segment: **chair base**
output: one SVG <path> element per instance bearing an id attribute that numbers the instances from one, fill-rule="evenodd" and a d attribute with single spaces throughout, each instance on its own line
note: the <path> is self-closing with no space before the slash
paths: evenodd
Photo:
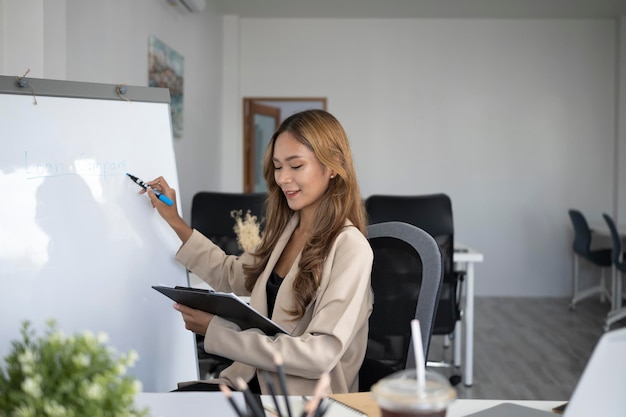
<path id="1" fill-rule="evenodd" d="M 577 303 L 583 300 L 597 295 L 601 296 L 602 301 L 610 300 L 611 296 L 607 288 L 600 285 L 595 286 L 579 292 L 573 297 L 570 303 L 570 309 L 574 310 Z"/>
<path id="2" fill-rule="evenodd" d="M 622 307 L 622 308 L 615 310 L 610 311 L 607 315 L 607 317 L 605 320 L 604 330 L 605 332 L 610 330 L 610 326 L 614 323 L 626 318 L 626 307 Z"/>
<path id="3" fill-rule="evenodd" d="M 432 368 L 442 368 L 451 369 L 454 371 L 450 377 L 449 376 L 449 381 L 452 386 L 456 386 L 462 381 L 462 377 L 459 372 L 459 368 L 453 364 L 448 362 L 442 361 L 427 361 L 426 366 Z"/>
<path id="4" fill-rule="evenodd" d="M 607 288 L 605 277 L 605 270 L 611 268 L 608 266 L 594 265 L 600 269 L 600 279 L 599 284 L 583 290 L 579 290 L 580 268 L 580 259 L 586 260 L 576 253 L 574 253 L 573 260 L 573 296 L 569 306 L 572 311 L 575 309 L 576 304 L 584 299 L 597 295 L 599 295 L 602 302 L 606 300 L 611 300 L 613 292 Z M 591 263 L 587 261 L 586 263 Z"/>
<path id="5" fill-rule="evenodd" d="M 449 380 L 452 386 L 456 386 L 462 381 L 462 377 L 459 371 L 461 366 L 461 345 L 462 329 L 461 322 L 459 319 L 456 323 L 454 332 L 443 336 L 443 348 L 446 349 L 453 347 L 453 362 L 441 361 L 435 361 L 429 360 L 426 365 L 427 367 L 436 368 L 444 368 L 453 370 L 453 372 L 449 378 Z"/>
<path id="6" fill-rule="evenodd" d="M 622 288 L 623 286 L 622 280 L 623 276 L 621 271 L 614 271 L 613 289 L 615 297 L 612 303 L 612 309 L 608 312 L 605 320 L 604 331 L 609 331 L 612 324 L 626 318 L 626 307 L 623 303 L 623 299 L 624 293 Z"/>

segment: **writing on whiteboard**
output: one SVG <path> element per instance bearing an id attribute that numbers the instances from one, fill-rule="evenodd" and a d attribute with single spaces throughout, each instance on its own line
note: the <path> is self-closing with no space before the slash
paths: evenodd
<path id="1" fill-rule="evenodd" d="M 76 159 L 72 160 L 53 161 L 47 160 L 34 160 L 27 150 L 24 153 L 24 166 L 26 179 L 33 179 L 45 177 L 65 176 L 69 175 L 88 176 L 99 176 L 106 177 L 112 175 L 124 175 L 127 171 L 127 161 L 123 159 L 119 160 L 101 161 L 86 157 L 84 154 L 79 154 Z"/>

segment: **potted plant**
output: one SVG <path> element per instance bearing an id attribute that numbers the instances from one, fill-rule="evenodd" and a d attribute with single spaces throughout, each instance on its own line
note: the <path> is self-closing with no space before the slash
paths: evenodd
<path id="1" fill-rule="evenodd" d="M 142 388 L 140 382 L 133 377 L 126 375 L 127 368 L 133 366 L 138 357 L 137 353 L 132 350 L 126 354 L 118 354 L 113 348 L 106 346 L 108 337 L 103 332 L 97 335 L 87 332 L 72 336 L 67 336 L 57 329 L 54 321 L 50 320 L 46 322 L 45 335 L 37 336 L 29 321 L 23 322 L 21 330 L 22 340 L 12 342 L 11 352 L 4 358 L 4 365 L 0 371 L 0 417 L 88 417 L 138 417 L 147 415 L 147 410 L 137 410 L 134 405 L 134 397 Z"/>

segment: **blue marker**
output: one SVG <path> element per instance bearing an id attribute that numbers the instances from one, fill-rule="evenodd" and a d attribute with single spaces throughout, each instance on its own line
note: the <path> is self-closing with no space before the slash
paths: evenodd
<path id="1" fill-rule="evenodd" d="M 156 190 L 153 186 L 152 188 L 156 196 L 163 202 L 169 206 L 173 206 L 173 202 L 170 198 Z M 126 175 L 134 182 L 146 190 L 149 186 L 143 181 L 137 177 L 134 176 L 128 173 Z"/>

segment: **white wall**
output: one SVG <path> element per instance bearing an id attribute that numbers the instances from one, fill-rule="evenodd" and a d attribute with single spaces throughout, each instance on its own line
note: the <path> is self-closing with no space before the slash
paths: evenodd
<path id="1" fill-rule="evenodd" d="M 601 212 L 615 210 L 619 222 L 626 223 L 626 193 L 621 191 L 626 180 L 626 30 L 610 20 L 440 19 L 241 19 L 236 16 L 219 16 L 211 1 L 201 14 L 180 13 L 169 8 L 165 0 L 0 0 L 0 74 L 20 75 L 30 66 L 30 76 L 102 83 L 147 85 L 147 38 L 153 34 L 185 56 L 184 137 L 175 141 L 183 213 L 188 220 L 192 195 L 201 190 L 241 191 L 242 187 L 242 154 L 241 99 L 245 96 L 327 96 L 329 109 L 344 123 L 351 137 L 364 196 L 376 193 L 413 194 L 444 191 L 453 198 L 458 239 L 484 251 L 487 261 L 478 267 L 477 295 L 568 295 L 570 291 L 570 247 L 572 234 L 565 210 L 578 206 L 593 220 L 601 220 Z"/>
<path id="2" fill-rule="evenodd" d="M 180 192 L 184 217 L 189 220 L 191 200 L 196 191 L 217 188 L 221 182 L 219 166 L 220 160 L 222 49 L 222 18 L 214 9 L 211 0 L 207 0 L 208 7 L 200 13 L 181 12 L 170 7 L 165 0 L 109 0 L 105 1 L 87 0 L 0 0 L 0 10 L 5 10 L 4 16 L 0 12 L 0 70 L 3 75 L 22 75 L 27 67 L 32 68 L 29 77 L 144 86 L 148 86 L 148 37 L 154 35 L 184 56 L 184 124 L 183 137 L 174 141 L 180 181 Z M 150 158 L 150 149 L 146 149 L 146 157 Z"/>
<path id="3" fill-rule="evenodd" d="M 2 69 L 8 74 L 21 76 L 30 68 L 29 76 L 34 77 L 40 76 L 43 72 L 43 9 L 42 0 L 26 0 L 22 2 L 18 2 L 7 0 L 1 0 L 4 11 L 3 21 L 0 26 L 3 33 L 4 64 Z"/>
<path id="4" fill-rule="evenodd" d="M 225 90 L 225 96 L 327 96 L 329 110 L 343 122 L 351 139 L 363 193 L 414 194 L 445 192 L 451 196 L 455 213 L 456 238 L 484 252 L 486 261 L 477 268 L 477 295 L 567 296 L 571 291 L 571 228 L 566 209 L 576 207 L 587 213 L 591 220 L 601 220 L 602 211 L 612 212 L 614 205 L 616 30 L 614 20 L 552 20 L 322 19 L 231 19 L 229 32 L 238 34 L 239 86 Z M 224 166 L 224 176 L 240 176 L 240 165 Z"/>

